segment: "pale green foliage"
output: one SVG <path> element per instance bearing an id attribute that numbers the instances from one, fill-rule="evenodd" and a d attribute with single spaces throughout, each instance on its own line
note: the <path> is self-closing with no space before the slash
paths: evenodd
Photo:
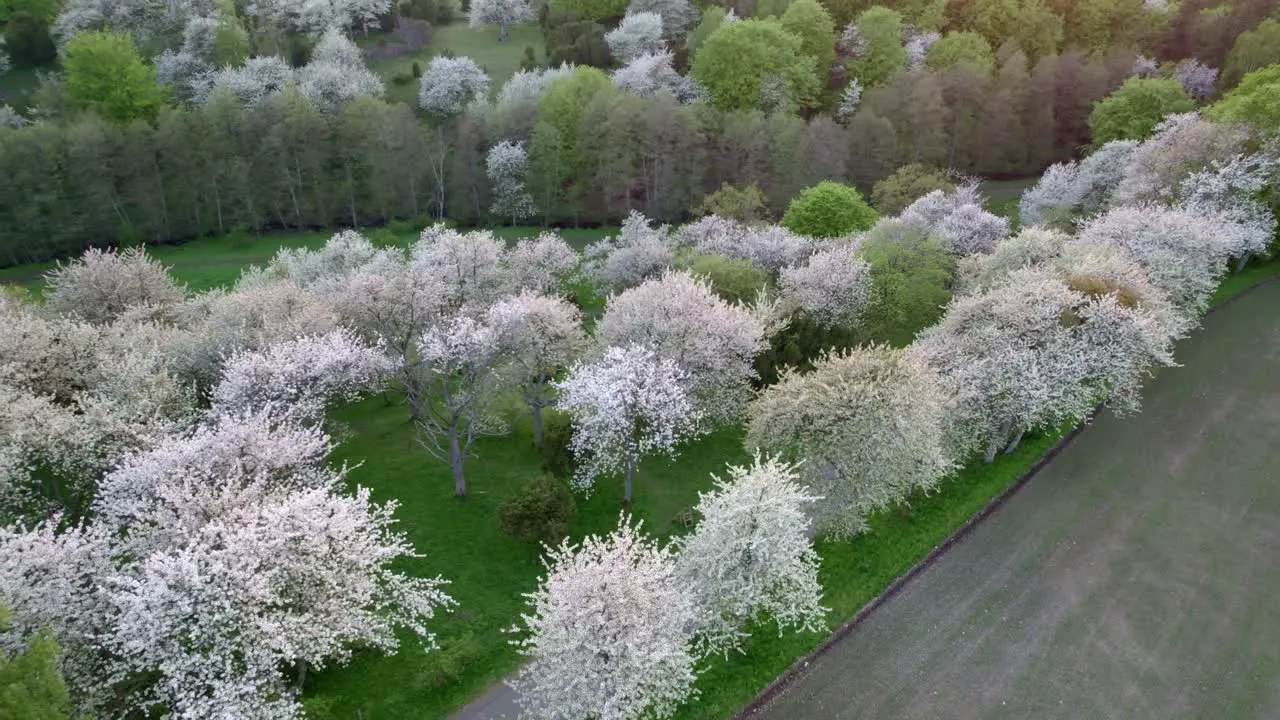
<path id="1" fill-rule="evenodd" d="M 822 358 L 809 373 L 786 372 L 779 383 L 764 390 L 750 406 L 746 445 L 800 463 L 800 480 L 815 494 L 825 498 L 813 510 L 820 529 L 840 536 L 865 531 L 868 514 L 906 499 L 916 489 L 930 489 L 956 467 L 944 446 L 949 397 L 937 378 L 922 362 L 888 346 L 870 346 Z"/>
<path id="2" fill-rule="evenodd" d="M 154 68 L 143 61 L 128 33 L 96 32 L 79 33 L 68 42 L 63 53 L 63 66 L 65 73 L 65 87 L 69 95 L 82 105 L 94 108 L 113 121 L 125 123 L 138 119 L 148 119 L 155 116 L 165 99 Z"/>
<path id="3" fill-rule="evenodd" d="M 814 58 L 819 79 L 824 80 L 835 58 L 835 28 L 830 16 L 824 8 L 815 0 L 794 0 L 781 16 L 780 21 L 783 28 L 801 40 L 801 52 Z"/>
<path id="4" fill-rule="evenodd" d="M 782 220 L 782 225 L 793 232 L 814 237 L 839 237 L 870 228 L 878 218 L 877 213 L 867 204 L 856 188 L 829 181 L 825 181 L 805 190 L 792 200 Z"/>
<path id="5" fill-rule="evenodd" d="M 877 6 L 863 12 L 857 17 L 856 25 L 866 49 L 860 56 L 848 62 L 849 71 L 866 87 L 875 87 L 883 84 L 906 64 L 907 54 L 903 44 L 903 23 L 901 15 L 888 8 Z"/>
<path id="6" fill-rule="evenodd" d="M 776 21 L 751 19 L 720 26 L 705 42 L 696 55 L 692 68 L 693 77 L 710 93 L 713 104 L 723 111 L 750 109 L 761 102 L 763 86 L 771 78 L 779 78 L 785 88 L 789 103 L 798 106 L 807 105 L 816 95 L 818 87 L 815 59 L 803 53 L 801 40 L 787 31 Z"/>
<path id="7" fill-rule="evenodd" d="M 57 667 L 59 647 L 50 634 L 42 633 L 28 641 L 22 651 L 14 653 L 0 652 L 0 717 L 10 720 L 62 720 L 70 717 L 70 703 L 65 685 Z M 0 604 L 0 634 L 9 628 L 9 611 Z"/>
<path id="8" fill-rule="evenodd" d="M 1237 82 L 1245 75 L 1273 64 L 1280 63 L 1280 19 L 1268 18 L 1249 31 L 1239 34 L 1227 58 L 1223 76 L 1224 83 L 1229 86 Z"/>
<path id="9" fill-rule="evenodd" d="M 1271 135 L 1280 134 L 1280 63 L 1248 73 L 1239 85 L 1207 110 L 1205 114 L 1211 119 L 1248 123 Z"/>
<path id="10" fill-rule="evenodd" d="M 908 164 L 900 167 L 889 176 L 877 182 L 872 191 L 871 204 L 882 215 L 896 215 L 921 197 L 935 190 L 950 192 L 955 190 L 956 186 L 943 171 L 928 166 L 917 164 Z"/>
<path id="11" fill-rule="evenodd" d="M 1177 80 L 1161 78 L 1134 78 L 1128 80 L 1117 90 L 1095 106 L 1088 119 L 1094 146 L 1099 147 L 1112 140 L 1129 139 L 1144 139 L 1152 134 L 1159 123 L 1168 115 L 1192 111 L 1196 106 Z"/>
<path id="12" fill-rule="evenodd" d="M 940 70 L 964 63 L 974 64 L 985 73 L 990 73 L 995 64 L 992 48 L 985 38 L 974 32 L 961 31 L 948 33 L 929 47 L 926 62 L 931 70 Z"/>

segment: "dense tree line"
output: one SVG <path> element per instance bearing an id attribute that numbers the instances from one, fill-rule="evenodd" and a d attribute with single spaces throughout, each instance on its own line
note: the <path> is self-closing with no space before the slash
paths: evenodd
<path id="1" fill-rule="evenodd" d="M 91 113 L 17 129 L 0 129 L 0 263 L 10 265 L 72 254 L 92 245 L 169 242 L 228 231 L 368 225 L 440 212 L 464 224 L 491 221 L 492 185 L 486 166 L 486 150 L 505 136 L 525 137 L 528 156 L 527 188 L 542 223 L 615 223 L 635 209 L 661 221 L 679 220 L 722 184 L 760 187 L 769 211 L 778 214 L 799 190 L 828 179 L 850 182 L 869 192 L 873 184 L 907 161 L 951 167 L 973 174 L 1027 173 L 1066 157 L 1089 139 L 1087 120 L 1092 103 L 1118 86 L 1133 58 L 1092 59 L 1080 53 L 1044 57 L 1031 68 L 1017 51 L 986 76 L 964 68 L 905 71 L 871 92 L 846 127 L 821 114 L 807 120 L 793 114 L 755 110 L 723 112 L 705 104 L 682 104 L 667 96 L 643 98 L 576 76 L 532 107 L 498 105 L 423 122 L 409 107 L 366 97 L 327 113 L 299 92 L 279 92 L 249 106 L 227 98 L 194 107 L 164 109 L 153 122 L 112 123 Z M 560 103 L 575 105 L 576 111 L 561 112 Z"/>

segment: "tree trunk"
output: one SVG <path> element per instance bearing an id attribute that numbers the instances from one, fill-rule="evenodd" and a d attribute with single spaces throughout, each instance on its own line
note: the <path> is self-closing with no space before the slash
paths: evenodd
<path id="1" fill-rule="evenodd" d="M 1024 436 L 1026 430 L 1025 427 L 1018 430 L 1016 435 L 1004 450 L 1004 454 L 1010 454 L 1017 448 Z"/>
<path id="2" fill-rule="evenodd" d="M 299 661 L 296 680 L 295 691 L 300 694 L 303 689 L 307 671 L 307 663 L 304 661 Z"/>
<path id="3" fill-rule="evenodd" d="M 536 404 L 532 406 L 533 424 L 533 434 L 535 446 L 542 447 L 542 420 L 541 405 Z"/>
<path id="4" fill-rule="evenodd" d="M 631 506 L 633 491 L 633 480 L 635 464 L 635 459 L 629 459 L 626 468 L 623 505 L 627 507 Z"/>
<path id="5" fill-rule="evenodd" d="M 1238 273 L 1242 271 L 1245 267 L 1248 262 L 1251 258 L 1252 254 L 1247 252 L 1245 255 L 1241 257 L 1235 269 L 1235 272 Z"/>
<path id="6" fill-rule="evenodd" d="M 456 428 L 450 428 L 450 453 L 452 470 L 455 486 L 455 497 L 464 497 L 467 493 L 466 483 L 463 468 L 463 453 L 459 443 L 457 432 Z"/>
<path id="7" fill-rule="evenodd" d="M 996 455 L 1009 436 L 1012 426 L 1012 419 L 1006 419 L 1002 424 L 1000 430 L 991 437 L 985 458 L 985 462 L 989 464 L 993 462 Z"/>

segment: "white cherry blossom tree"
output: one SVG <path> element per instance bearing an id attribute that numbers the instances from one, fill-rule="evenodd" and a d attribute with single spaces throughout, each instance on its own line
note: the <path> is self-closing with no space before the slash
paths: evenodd
<path id="1" fill-rule="evenodd" d="M 108 323 L 135 305 L 149 305 L 160 310 L 170 310 L 183 301 L 184 291 L 170 276 L 167 269 L 147 256 L 141 249 L 133 248 L 122 251 L 91 248 L 78 259 L 60 265 L 45 275 L 45 304 L 51 310 L 60 314 L 78 316 L 89 323 Z"/>
<path id="2" fill-rule="evenodd" d="M 542 294 L 560 294 L 562 281 L 579 265 L 580 256 L 559 234 L 552 232 L 542 232 L 535 238 L 523 238 L 506 254 L 506 261 L 513 288 L 527 290 Z"/>
<path id="3" fill-rule="evenodd" d="M 488 323 L 496 332 L 499 349 L 511 363 L 525 402 L 532 411 L 535 444 L 542 445 L 542 408 L 554 406 L 556 398 L 553 382 L 558 374 L 570 364 L 584 348 L 586 343 L 580 310 L 562 299 L 526 291 L 493 305 L 488 313 Z"/>
<path id="4" fill-rule="evenodd" d="M 1203 312 L 1226 267 L 1229 258 L 1237 252 L 1241 243 L 1238 235 L 1240 228 L 1213 215 L 1152 205 L 1119 207 L 1083 224 L 1078 237 L 1083 242 L 1110 245 L 1123 248 L 1146 269 L 1153 283 L 1167 293 L 1176 306 L 1189 317 L 1194 318 Z"/>
<path id="5" fill-rule="evenodd" d="M 626 14 L 617 28 L 605 34 L 605 40 L 613 57 L 624 64 L 644 54 L 659 54 L 667 49 L 663 37 L 663 17 L 653 11 Z"/>
<path id="6" fill-rule="evenodd" d="M 820 324 L 850 327 L 855 326 L 870 303 L 872 288 L 869 264 L 857 257 L 857 247 L 850 242 L 813 253 L 804 265 L 785 268 L 780 272 L 780 282 L 783 298 Z"/>
<path id="7" fill-rule="evenodd" d="M 322 37 L 313 50 L 310 62 L 297 72 L 298 87 L 301 92 L 323 110 L 333 112 L 358 97 L 382 97 L 385 88 L 380 77 L 366 66 L 360 51 L 353 42 L 337 29 L 329 29 Z"/>
<path id="8" fill-rule="evenodd" d="M 579 463 L 573 482 L 578 488 L 589 491 L 599 477 L 620 472 L 625 474 L 624 503 L 631 502 L 635 470 L 642 458 L 655 453 L 674 456 L 676 445 L 699 434 L 699 414 L 684 391 L 685 375 L 674 362 L 640 346 L 609 347 L 596 362 L 575 365 L 564 380 L 553 384 L 559 393 L 558 407 L 572 415 L 574 430 L 570 446 Z"/>
<path id="9" fill-rule="evenodd" d="M 532 216 L 536 211 L 532 197 L 525 187 L 525 178 L 527 170 L 527 157 L 522 143 L 502 140 L 490 148 L 486 156 L 486 172 L 490 182 L 493 194 L 493 201 L 489 211 L 495 215 L 510 218 L 512 226 L 520 219 Z"/>
<path id="10" fill-rule="evenodd" d="M 683 271 L 669 271 L 660 278 L 647 281 L 610 298 L 595 328 L 596 339 L 603 346 L 644 345 L 677 365 L 686 375 L 688 391 L 704 420 L 711 424 L 729 423 L 737 417 L 750 392 L 750 383 L 755 378 L 754 359 L 766 346 L 765 323 L 747 307 L 729 304 L 716 295 L 706 280 Z"/>
<path id="11" fill-rule="evenodd" d="M 696 616 L 691 600 L 677 582 L 673 552 L 644 537 L 624 516 L 617 530 L 605 537 L 587 536 L 579 546 L 565 541 L 543 560 L 547 572 L 534 592 L 526 594 L 529 610 L 521 616 L 523 637 L 513 642 L 528 661 L 510 685 L 520 694 L 521 716 L 537 719 L 597 718 L 601 720 L 627 720 L 640 717 L 666 718 L 695 694 L 696 668 L 689 641 Z"/>
<path id="12" fill-rule="evenodd" d="M 658 276 L 672 266 L 676 242 L 671 236 L 670 226 L 664 225 L 654 228 L 643 214 L 633 210 L 623 222 L 619 233 L 588 246 L 585 252 L 585 272 L 599 284 L 616 292 L 634 286 L 647 279 Z"/>
<path id="13" fill-rule="evenodd" d="M 498 432 L 495 420 L 486 412 L 501 378 L 495 371 L 500 356 L 497 334 L 490 325 L 459 315 L 450 322 L 428 330 L 419 344 L 419 360 L 425 381 L 416 420 L 421 430 L 421 445 L 435 458 L 450 465 L 454 481 L 455 495 L 461 497 L 468 493 L 464 472 L 464 462 L 477 436 Z"/>
<path id="14" fill-rule="evenodd" d="M 349 330 L 341 328 L 322 336 L 304 337 L 272 345 L 263 350 L 242 351 L 231 356 L 224 364 L 221 380 L 212 392 L 212 413 L 241 413 L 274 404 L 292 416 L 307 422 L 322 421 L 325 411 L 333 402 L 354 400 L 361 394 L 378 389 L 391 372 L 393 365 L 381 348 L 367 346 Z"/>
<path id="15" fill-rule="evenodd" d="M 486 25 L 496 25 L 500 28 L 499 43 L 507 39 L 508 31 L 511 25 L 529 21 L 532 17 L 532 11 L 528 0 L 473 0 L 470 6 L 469 19 L 471 27 L 478 27 Z"/>
<path id="16" fill-rule="evenodd" d="M 462 233 L 437 223 L 423 230 L 419 239 L 411 249 L 411 260 L 416 269 L 437 278 L 443 283 L 448 306 L 451 310 L 480 311 L 505 294 L 510 282 L 505 256 L 506 244 L 489 231 L 481 230 Z"/>
<path id="17" fill-rule="evenodd" d="M 1015 271 L 1002 283 L 985 292 L 954 299 L 939 325 L 920 334 L 911 352 L 937 370 L 958 401 L 956 438 L 963 453 L 972 443 L 984 448 L 989 463 L 1001 448 L 1012 452 L 1027 431 L 1054 428 L 1089 417 L 1098 403 L 1115 397 L 1135 405 L 1141 377 L 1154 366 L 1171 363 L 1169 330 L 1154 314 L 1146 312 L 1135 294 L 1115 282 L 1086 275 L 1060 277 L 1048 269 L 1036 268 Z"/>
<path id="18" fill-rule="evenodd" d="M 750 466 L 728 466 L 726 478 L 715 478 L 714 490 L 700 494 L 695 510 L 700 519 L 692 534 L 677 538 L 677 577 L 693 594 L 699 614 L 697 645 L 702 653 L 727 653 L 731 649 L 741 651 L 741 643 L 748 635 L 743 628 L 770 620 L 780 628 L 814 632 L 825 629 L 818 570 L 819 559 L 812 546 L 807 507 L 820 501 L 801 485 L 795 468 L 775 459 L 763 459 L 757 454 Z"/>
<path id="19" fill-rule="evenodd" d="M 813 494 L 825 498 L 812 509 L 818 529 L 839 537 L 864 531 L 868 514 L 903 500 L 916 488 L 930 489 L 956 467 L 946 443 L 949 396 L 943 384 L 925 364 L 900 350 L 882 346 L 872 346 L 823 357 L 808 374 L 787 370 L 778 383 L 765 389 L 748 409 L 746 446 L 798 463 L 801 480 Z"/>

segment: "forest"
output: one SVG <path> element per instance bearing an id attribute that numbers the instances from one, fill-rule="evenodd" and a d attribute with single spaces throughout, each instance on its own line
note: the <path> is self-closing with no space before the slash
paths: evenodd
<path id="1" fill-rule="evenodd" d="M 0 698 L 33 718 L 370 718 L 450 716 L 490 687 L 529 719 L 727 718 L 1020 476 L 1061 436 L 1100 412 L 1139 413 L 1146 378 L 1177 366 L 1176 348 L 1214 304 L 1275 275 L 1280 178 L 1280 7 L 1266 2 L 1130 2 L 768 0 L 696 8 L 684 0 L 474 0 L 464 9 L 439 0 L 180 2 L 1 0 L 5 71 L 39 78 L 0 118 L 0 263 L 16 282 L 0 285 Z M 517 59 L 500 83 L 472 58 L 445 51 L 422 63 L 398 51 L 465 19 L 473 36 Z M 182 253 L 194 255 L 201 282 L 183 274 Z M 538 32 L 543 53 L 513 44 Z M 1025 191 L 997 197 L 1002 179 Z"/>
<path id="2" fill-rule="evenodd" d="M 689 219 L 704 197 L 724 186 L 759 189 L 768 213 L 778 217 L 798 191 L 826 179 L 853 184 L 865 194 L 900 165 L 917 164 L 986 177 L 1027 177 L 1116 135 L 1116 127 L 1095 138 L 1089 120 L 1095 104 L 1128 82 L 1136 84 L 1128 104 L 1149 126 L 1165 112 L 1184 111 L 1235 86 L 1246 72 L 1280 61 L 1275 2 L 1252 0 L 1207 7 L 1204 0 L 1174 4 L 1093 1 L 1074 4 L 988 0 L 945 4 L 939 0 L 870 7 L 836 0 L 698 9 L 681 0 L 539 6 L 493 0 L 470 10 L 476 25 L 538 20 L 547 41 L 541 60 L 530 46 L 522 68 L 499 84 L 466 57 L 434 57 L 410 74 L 384 78 L 369 70 L 365 59 L 386 46 L 367 42 L 370 27 L 424 22 L 405 13 L 435 17 L 440 10 L 373 0 L 320 3 L 334 17 L 317 19 L 306 2 L 237 5 L 196 0 L 162 14 L 135 0 L 99 4 L 82 0 L 60 8 L 35 0 L 7 0 L 5 36 L 14 75 L 36 66 L 41 85 L 24 98 L 26 108 L 3 110 L 0 149 L 0 263 L 13 264 L 67 256 L 92 246 L 158 244 L 235 231 L 372 225 L 431 217 L 467 226 L 515 220 L 551 225 L 616 225 L 633 209 L 664 223 Z M 493 211 L 502 189 L 494 171 L 517 175 L 529 198 L 515 213 Z M 390 99 L 405 79 L 418 86 L 411 103 Z M 625 11 L 654 23 L 618 22 Z"/>

